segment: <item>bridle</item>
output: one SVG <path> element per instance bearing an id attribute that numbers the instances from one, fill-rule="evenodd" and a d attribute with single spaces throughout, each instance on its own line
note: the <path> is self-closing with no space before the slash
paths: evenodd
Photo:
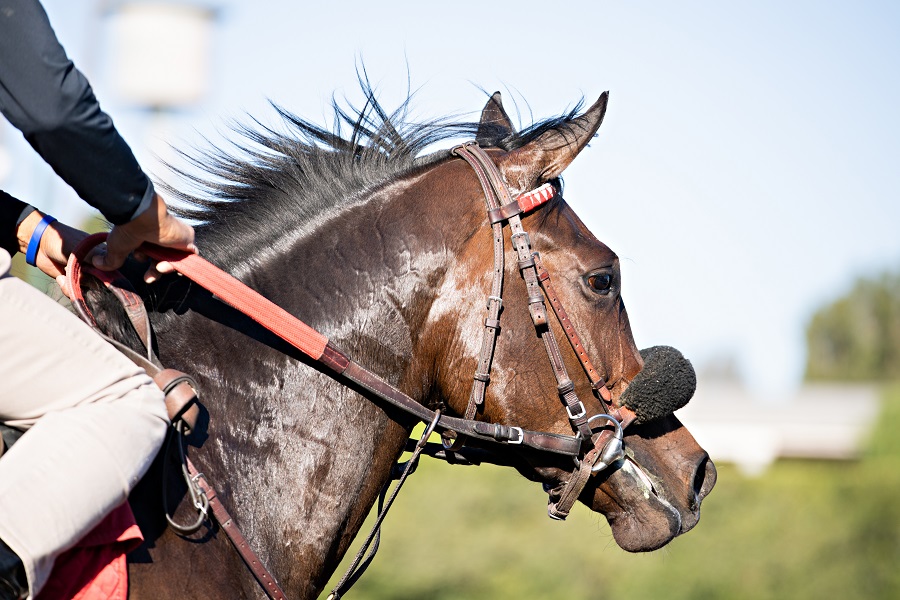
<path id="1" fill-rule="evenodd" d="M 504 271 L 504 222 L 511 228 L 511 242 L 517 258 L 517 265 L 526 286 L 530 317 L 543 343 L 557 383 L 557 390 L 580 446 L 581 454 L 575 458 L 576 468 L 569 480 L 550 490 L 548 513 L 551 518 L 564 520 L 592 474 L 603 470 L 623 457 L 623 428 L 634 420 L 635 414 L 625 407 L 613 408 L 605 378 L 598 373 L 587 353 L 577 332 L 552 285 L 550 277 L 521 222 L 521 215 L 540 207 L 555 195 L 556 189 L 548 183 L 513 200 L 501 173 L 485 151 L 473 141 L 452 148 L 451 153 L 464 159 L 475 172 L 483 190 L 494 241 L 494 266 L 491 290 L 487 303 L 488 315 L 485 319 L 481 350 L 465 417 L 471 420 L 484 400 L 500 325 Z M 548 321 L 545 294 L 583 369 L 604 412 L 588 416 L 585 406 L 576 393 L 574 384 L 569 376 L 555 335 Z M 459 447 L 460 440 L 444 435 L 445 448 Z"/>
<path id="2" fill-rule="evenodd" d="M 623 429 L 636 419 L 630 408 L 613 406 L 606 380 L 596 371 L 552 285 L 549 275 L 522 224 L 521 216 L 547 203 L 557 192 L 550 183 L 514 199 L 494 162 L 474 141 L 454 147 L 450 152 L 466 161 L 474 169 L 483 190 L 494 241 L 494 269 L 479 357 L 464 417 L 455 417 L 427 408 L 356 362 L 317 331 L 196 254 L 145 244 L 140 250 L 153 259 L 170 262 L 177 271 L 286 341 L 331 373 L 338 382 L 350 383 L 427 424 L 426 433 L 413 448 L 414 457 L 407 462 L 391 500 L 414 467 L 420 452 L 455 463 L 476 464 L 483 462 L 510 464 L 500 454 L 484 447 L 470 448 L 464 444 L 469 438 L 507 449 L 527 449 L 574 460 L 575 467 L 568 480 L 549 490 L 548 516 L 564 520 L 591 477 L 623 458 Z M 526 285 L 530 317 L 544 346 L 557 382 L 557 389 L 575 435 L 533 431 L 517 426 L 484 422 L 475 419 L 478 408 L 484 404 L 501 317 L 504 270 L 504 224 L 509 224 L 518 267 Z M 187 385 L 195 393 L 197 385 L 182 373 L 162 368 L 152 351 L 151 330 L 141 298 L 125 288 L 124 278 L 100 272 L 81 264 L 88 252 L 105 239 L 105 234 L 97 234 L 80 243 L 67 265 L 68 291 L 78 314 L 91 326 L 154 376 L 168 370 L 175 373 L 157 380 L 161 387 L 180 394 L 172 421 L 190 411 L 196 396 L 185 391 Z M 121 300 L 147 351 L 146 357 L 103 335 L 92 316 L 81 291 L 81 274 L 86 271 L 97 276 Z M 284 598 L 284 593 L 253 552 L 203 476 L 185 459 L 185 475 L 195 504 L 201 511 L 200 524 L 206 517 L 206 506 L 212 507 L 214 516 L 270 598 Z M 586 374 L 603 411 L 589 416 L 568 374 L 557 340 L 548 322 L 545 294 Z M 332 595 L 335 599 L 345 592 L 344 581 L 354 582 L 360 573 L 348 574 Z M 443 444 L 426 443 L 431 431 L 441 433 Z M 381 511 L 379 523 L 391 504 Z"/>

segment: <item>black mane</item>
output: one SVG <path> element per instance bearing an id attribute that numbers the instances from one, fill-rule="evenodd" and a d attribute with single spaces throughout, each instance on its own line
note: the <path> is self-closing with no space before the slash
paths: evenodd
<path id="1" fill-rule="evenodd" d="M 231 126 L 240 136 L 230 152 L 211 145 L 195 157 L 181 152 L 184 159 L 202 174 L 172 167 L 189 191 L 165 185 L 167 193 L 179 201 L 173 209 L 179 216 L 197 221 L 197 235 L 204 252 L 226 268 L 246 254 L 246 247 L 270 246 L 284 235 L 302 228 L 319 215 L 355 204 L 389 181 L 449 156 L 446 150 L 423 155 L 428 146 L 454 138 L 472 139 L 478 129 L 478 123 L 441 119 L 417 123 L 409 119 L 411 96 L 390 114 L 381 106 L 367 81 L 360 84 L 367 101 L 362 108 L 345 108 L 333 100 L 334 128 L 329 130 L 305 120 L 272 103 L 284 126 L 282 132 L 266 126 L 254 119 L 251 124 L 237 123 Z M 539 122 L 511 135 L 498 131 L 491 144 L 509 151 L 523 146 L 549 129 L 568 124 L 582 106 L 580 102 L 570 113 Z"/>

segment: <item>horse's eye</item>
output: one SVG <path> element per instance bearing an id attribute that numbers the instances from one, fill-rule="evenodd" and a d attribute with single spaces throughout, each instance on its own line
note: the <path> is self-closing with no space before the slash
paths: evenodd
<path id="1" fill-rule="evenodd" d="M 598 293 L 606 293 L 610 290 L 612 282 L 612 278 L 611 274 L 605 273 L 600 273 L 596 274 L 593 274 L 587 277 L 587 283 L 591 290 Z"/>

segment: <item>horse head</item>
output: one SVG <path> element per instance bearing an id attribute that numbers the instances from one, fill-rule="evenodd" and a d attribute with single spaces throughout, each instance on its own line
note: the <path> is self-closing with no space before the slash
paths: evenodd
<path id="1" fill-rule="evenodd" d="M 626 407 L 635 421 L 625 429 L 624 456 L 590 479 L 578 499 L 607 518 L 619 546 L 632 552 L 657 549 L 698 523 L 701 502 L 715 484 L 716 470 L 709 457 L 672 413 L 692 396 L 696 383 L 692 367 L 673 349 L 652 349 L 641 354 L 635 345 L 622 297 L 619 257 L 591 233 L 561 196 L 561 173 L 597 133 L 607 107 L 607 93 L 579 117 L 563 118 L 523 135 L 517 134 L 496 93 L 483 111 L 476 139 L 498 168 L 514 196 L 550 183 L 557 193 L 552 203 L 522 218 L 561 302 L 578 332 L 583 346 L 600 375 L 608 405 L 585 374 L 575 352 L 562 342 L 562 359 L 589 416 Z M 478 419 L 561 434 L 573 434 L 573 428 L 560 397 L 559 384 L 529 315 L 529 297 L 515 263 L 507 264 L 501 328 L 485 400 L 478 408 Z M 459 256 L 458 267 L 445 277 L 438 297 L 455 300 L 435 302 L 428 324 L 438 340 L 440 393 L 448 406 L 461 415 L 467 408 L 483 322 L 482 304 L 489 293 L 492 258 L 489 228 L 481 235 L 474 235 Z M 514 461 L 519 471 L 553 491 L 574 477 L 574 464 L 546 454 L 522 451 Z M 460 161 L 450 161 L 446 176 L 465 182 L 465 202 L 479 204 L 483 219 L 484 201 L 476 176 Z M 547 321 L 559 340 L 567 339 L 561 324 L 551 316 Z"/>

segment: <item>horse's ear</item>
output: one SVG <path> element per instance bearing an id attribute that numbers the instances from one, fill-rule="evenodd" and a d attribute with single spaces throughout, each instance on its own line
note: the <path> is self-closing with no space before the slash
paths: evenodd
<path id="1" fill-rule="evenodd" d="M 485 147 L 495 146 L 499 140 L 500 140 L 516 132 L 508 115 L 502 105 L 501 93 L 497 90 L 488 101 L 482 112 L 476 136 L 476 141 L 480 146 Z"/>
<path id="2" fill-rule="evenodd" d="M 560 176 L 563 171 L 590 141 L 594 137 L 602 122 L 606 111 L 609 93 L 605 91 L 596 102 L 579 117 L 545 132 L 533 141 L 518 149 L 510 152 L 500 159 L 504 167 L 515 172 L 516 177 L 507 179 L 511 183 L 514 178 L 524 185 L 546 182 Z"/>

